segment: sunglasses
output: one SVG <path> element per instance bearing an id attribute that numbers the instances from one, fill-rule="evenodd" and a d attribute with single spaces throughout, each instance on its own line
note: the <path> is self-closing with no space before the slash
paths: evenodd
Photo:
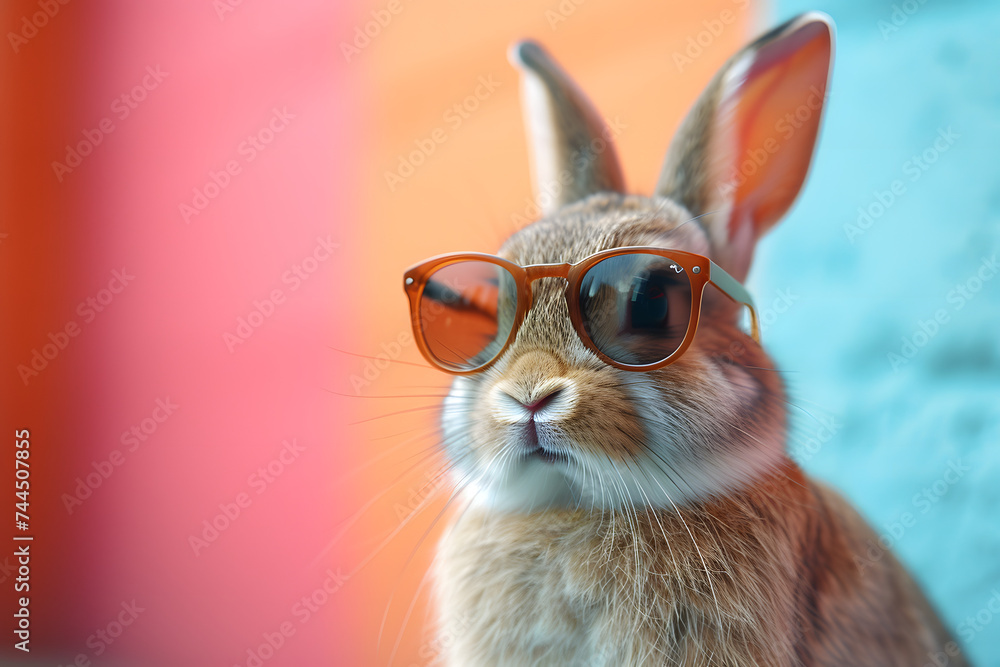
<path id="1" fill-rule="evenodd" d="M 496 361 L 515 339 L 520 326 L 532 305 L 532 283 L 541 278 L 565 278 L 565 296 L 572 323 L 583 344 L 608 365 L 624 370 L 645 371 L 661 368 L 677 360 L 693 341 L 697 329 L 705 284 L 712 283 L 732 300 L 750 309 L 751 335 L 759 343 L 759 328 L 756 310 L 748 290 L 711 260 L 695 253 L 652 247 L 625 247 L 598 252 L 574 264 L 563 263 L 521 266 L 499 257 L 478 253 L 459 253 L 437 256 L 412 267 L 404 274 L 404 288 L 408 296 L 414 336 L 422 355 L 433 365 L 449 373 L 463 375 L 483 371 Z"/>

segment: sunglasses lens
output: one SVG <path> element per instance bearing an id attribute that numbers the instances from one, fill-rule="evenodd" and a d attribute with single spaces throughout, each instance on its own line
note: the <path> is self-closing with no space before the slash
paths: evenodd
<path id="1" fill-rule="evenodd" d="M 517 307 L 517 289 L 513 276 L 501 266 L 483 261 L 463 261 L 444 266 L 433 273 L 426 282 L 420 301 L 420 324 L 424 340 L 432 355 L 444 366 L 459 371 L 473 370 L 489 362 L 500 352 L 507 340 L 513 326 Z"/>
<path id="2" fill-rule="evenodd" d="M 686 271 L 681 265 L 665 257 L 649 254 L 635 253 L 616 256 L 600 261 L 588 270 L 581 282 L 579 298 L 581 315 L 585 330 L 593 343 L 604 355 L 617 362 L 632 365 L 654 364 L 671 356 L 681 345 L 689 327 L 692 309 L 692 286 Z"/>

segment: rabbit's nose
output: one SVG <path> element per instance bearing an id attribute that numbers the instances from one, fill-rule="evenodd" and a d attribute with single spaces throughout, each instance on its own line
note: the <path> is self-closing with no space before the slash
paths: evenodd
<path id="1" fill-rule="evenodd" d="M 522 403 L 523 407 L 532 413 L 533 415 L 542 410 L 560 396 L 563 391 L 563 387 L 560 387 L 555 389 L 550 393 L 526 404 Z"/>
<path id="2" fill-rule="evenodd" d="M 491 394 L 495 417 L 500 421 L 506 423 L 546 422 L 564 419 L 570 415 L 575 401 L 576 390 L 572 382 L 565 378 L 551 378 L 529 387 L 519 383 L 502 382 L 494 387 Z"/>

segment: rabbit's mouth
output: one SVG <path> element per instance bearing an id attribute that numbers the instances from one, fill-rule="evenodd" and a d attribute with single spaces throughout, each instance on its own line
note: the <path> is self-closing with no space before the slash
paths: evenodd
<path id="1" fill-rule="evenodd" d="M 562 463 L 568 463 L 570 458 L 566 454 L 540 446 L 535 449 L 528 452 L 526 456 L 528 458 L 542 461 L 549 464 Z"/>
<path id="2" fill-rule="evenodd" d="M 540 442 L 539 439 L 538 428 L 534 420 L 530 420 L 523 426 L 523 441 L 522 445 L 524 453 L 523 457 L 530 460 L 532 459 L 552 464 L 559 463 L 569 463 L 569 457 L 567 454 Z"/>

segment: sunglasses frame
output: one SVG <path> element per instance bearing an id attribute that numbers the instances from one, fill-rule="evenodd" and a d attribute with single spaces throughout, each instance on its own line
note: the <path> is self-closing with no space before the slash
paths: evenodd
<path id="1" fill-rule="evenodd" d="M 445 254 L 433 257 L 409 268 L 404 275 L 404 289 L 409 299 L 411 322 L 416 343 L 424 358 L 437 368 L 454 375 L 467 375 L 482 372 L 498 360 L 514 341 L 523 321 L 533 304 L 532 283 L 540 278 L 562 278 L 567 281 L 565 295 L 572 323 L 582 343 L 605 363 L 618 369 L 632 371 L 649 371 L 664 367 L 677 360 L 691 344 L 697 331 L 705 285 L 711 283 L 732 300 L 747 307 L 751 315 L 751 335 L 756 342 L 760 342 L 758 315 L 752 297 L 742 284 L 707 257 L 684 251 L 657 247 L 636 246 L 610 249 L 593 254 L 575 263 L 537 264 L 523 267 L 503 258 L 487 254 L 471 252 Z M 585 273 L 601 261 L 626 254 L 651 254 L 674 261 L 684 269 L 691 285 L 692 306 L 687 331 L 680 345 L 666 358 L 651 364 L 633 365 L 621 363 L 605 355 L 590 338 L 585 329 L 579 305 L 579 288 Z M 443 267 L 466 261 L 481 261 L 499 266 L 511 273 L 517 288 L 517 307 L 514 321 L 507 339 L 491 359 L 473 369 L 458 369 L 435 357 L 425 340 L 420 313 L 421 299 L 429 278 Z"/>

